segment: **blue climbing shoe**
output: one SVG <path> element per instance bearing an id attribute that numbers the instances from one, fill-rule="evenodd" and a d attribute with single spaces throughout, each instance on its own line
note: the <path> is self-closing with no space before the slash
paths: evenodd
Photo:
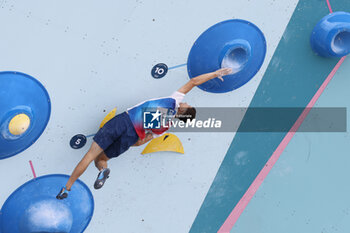
<path id="1" fill-rule="evenodd" d="M 66 187 L 62 187 L 62 188 L 56 197 L 56 198 L 60 200 L 64 199 L 68 197 L 68 192 L 69 192 Z"/>
<path id="2" fill-rule="evenodd" d="M 103 188 L 102 187 L 107 179 L 108 177 L 109 179 L 110 170 L 109 168 L 105 168 L 100 171 L 94 184 L 94 188 L 97 189 Z"/>

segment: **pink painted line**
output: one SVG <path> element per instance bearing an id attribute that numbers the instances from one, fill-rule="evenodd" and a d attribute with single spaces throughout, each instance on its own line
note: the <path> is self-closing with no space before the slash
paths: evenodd
<path id="1" fill-rule="evenodd" d="M 37 177 L 35 172 L 34 167 L 31 160 L 29 160 L 29 162 L 33 175 L 34 179 Z"/>
<path id="2" fill-rule="evenodd" d="M 330 1 L 329 0 L 325 0 L 327 1 L 327 3 L 330 13 L 333 13 L 333 11 L 331 7 Z"/>
<path id="3" fill-rule="evenodd" d="M 345 59 L 343 56 L 338 62 L 326 79 L 315 94 L 294 124 L 290 130 L 283 139 L 270 158 L 258 175 L 240 200 L 235 207 L 217 233 L 229 233 L 240 216 L 264 180 L 290 141 L 306 117 L 331 80 Z"/>

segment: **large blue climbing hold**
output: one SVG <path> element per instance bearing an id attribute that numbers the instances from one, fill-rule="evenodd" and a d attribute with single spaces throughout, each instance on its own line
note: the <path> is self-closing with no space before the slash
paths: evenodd
<path id="1" fill-rule="evenodd" d="M 314 52 L 319 55 L 325 57 L 342 57 L 348 55 L 350 52 L 350 14 L 346 12 L 334 12 L 322 18 L 315 27 L 312 32 L 310 40 L 311 46 Z"/>
<path id="2" fill-rule="evenodd" d="M 234 19 L 221 22 L 214 25 L 201 34 L 194 44 L 189 54 L 187 65 L 189 77 L 192 78 L 205 73 L 211 72 L 224 67 L 232 68 L 233 73 L 224 77 L 224 82 L 216 78 L 198 86 L 203 90 L 210 92 L 217 93 L 229 92 L 240 87 L 252 79 L 259 70 L 264 60 L 266 52 L 266 41 L 264 36 L 257 26 L 245 20 Z"/>
<path id="3" fill-rule="evenodd" d="M 0 160 L 17 154 L 24 150 L 34 143 L 40 136 L 44 130 L 49 120 L 51 109 L 51 105 L 49 96 L 43 85 L 38 81 L 29 75 L 18 72 L 0 72 Z"/>
<path id="4" fill-rule="evenodd" d="M 70 176 L 64 175 L 56 174 L 43 176 L 29 181 L 21 186 L 11 194 L 9 198 L 5 201 L 0 213 L 0 233 L 31 233 L 42 232 L 51 233 L 55 232 L 66 233 L 80 233 L 84 231 L 88 225 L 92 217 L 94 209 L 94 201 L 91 192 L 87 186 L 79 180 L 74 184 L 67 199 L 57 201 L 56 196 L 60 188 L 64 186 Z"/>

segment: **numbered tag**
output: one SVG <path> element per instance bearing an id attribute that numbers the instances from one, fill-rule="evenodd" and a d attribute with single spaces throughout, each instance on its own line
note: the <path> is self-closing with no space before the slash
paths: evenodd
<path id="1" fill-rule="evenodd" d="M 151 73 L 152 77 L 158 79 L 162 78 L 163 77 L 167 74 L 168 70 L 168 66 L 167 65 L 163 63 L 160 63 L 156 65 L 152 68 Z"/>
<path id="2" fill-rule="evenodd" d="M 87 137 L 81 134 L 76 134 L 78 135 L 73 136 L 71 140 L 70 141 L 70 146 L 74 149 L 79 149 L 83 147 L 86 143 L 87 139 L 85 138 Z"/>

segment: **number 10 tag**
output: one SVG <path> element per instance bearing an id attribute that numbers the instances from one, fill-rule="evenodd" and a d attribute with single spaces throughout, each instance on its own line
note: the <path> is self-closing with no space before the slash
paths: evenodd
<path id="1" fill-rule="evenodd" d="M 152 68 L 151 73 L 152 77 L 158 79 L 162 78 L 163 77 L 167 74 L 168 70 L 168 66 L 167 65 L 163 63 L 160 63 L 156 65 Z"/>

